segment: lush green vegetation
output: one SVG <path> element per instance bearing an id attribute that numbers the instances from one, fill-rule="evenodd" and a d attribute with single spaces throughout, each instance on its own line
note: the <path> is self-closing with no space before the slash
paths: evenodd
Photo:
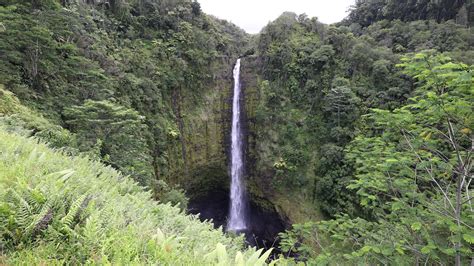
<path id="1" fill-rule="evenodd" d="M 48 265 L 75 264 L 145 264 L 158 262 L 165 265 L 181 265 L 226 264 L 231 261 L 239 265 L 262 265 L 268 254 L 259 258 L 260 252 L 249 250 L 242 253 L 238 250 L 243 246 L 242 238 L 230 238 L 225 236 L 208 222 L 203 224 L 195 217 L 185 215 L 179 208 L 154 202 L 150 194 L 129 178 L 124 176 L 112 168 L 80 156 L 69 156 L 60 151 L 54 151 L 41 142 L 9 133 L 1 128 L 0 133 L 0 203 L 0 263 L 13 264 Z"/>
<path id="2" fill-rule="evenodd" d="M 299 237 L 309 239 L 308 243 L 297 248 L 319 265 L 337 261 L 345 263 L 417 264 L 422 262 L 430 264 L 450 264 L 463 261 L 467 262 L 474 256 L 471 247 L 474 242 L 471 177 L 472 169 L 472 132 L 474 117 L 472 106 L 474 98 L 472 67 L 461 63 L 453 63 L 449 57 L 420 53 L 408 58 L 404 58 L 399 66 L 416 79 L 417 87 L 407 104 L 393 110 L 372 109 L 362 119 L 361 133 L 346 147 L 346 159 L 354 164 L 355 174 L 346 188 L 355 191 L 366 218 L 345 214 L 336 215 L 335 219 L 313 224 L 298 225 L 292 232 L 284 234 L 286 247 L 291 250 Z M 315 250 L 308 247 L 311 243 L 319 248 Z"/>
<path id="3" fill-rule="evenodd" d="M 275 194 L 286 195 L 291 205 L 303 206 L 322 211 L 326 218 L 319 222 L 312 217 L 298 219 L 292 230 L 282 234 L 282 248 L 288 252 L 295 251 L 300 255 L 299 259 L 312 264 L 454 264 L 469 263 L 472 257 L 472 138 L 473 122 L 472 107 L 474 86 L 472 77 L 473 37 L 465 17 L 467 5 L 462 1 L 411 1 L 357 1 L 347 19 L 336 25 L 323 25 L 317 19 L 286 12 L 268 26 L 255 38 L 260 78 L 255 84 L 255 110 L 252 114 L 255 146 L 252 155 L 257 162 L 252 175 L 253 182 Z M 294 218 L 294 207 L 283 210 L 284 214 Z"/>
<path id="4" fill-rule="evenodd" d="M 405 21 L 428 20 L 434 20 L 440 22 L 450 20 L 454 20 L 458 23 L 464 25 L 468 25 L 468 19 L 469 5 L 465 4 L 469 1 L 459 0 L 444 0 L 434 1 L 424 0 L 420 1 L 400 0 L 357 0 L 348 17 L 342 22 L 347 23 L 357 23 L 363 26 L 368 26 L 377 21 L 384 20 L 398 20 Z"/>
<path id="5" fill-rule="evenodd" d="M 474 37 L 469 20 L 470 4 L 466 1 L 433 1 L 357 0 L 346 19 L 331 26 L 320 23 L 318 19 L 286 12 L 252 37 L 234 25 L 202 13 L 198 1 L 186 0 L 27 0 L 0 0 L 0 203 L 0 264 L 194 264 L 246 265 L 263 264 L 270 254 L 244 248 L 242 238 L 225 235 L 184 212 L 189 200 L 228 186 L 226 159 L 230 122 L 231 70 L 236 58 L 242 56 L 249 166 L 247 187 L 254 203 L 276 212 L 294 226 L 281 234 L 281 250 L 296 255 L 293 261 L 316 265 L 392 264 L 397 265 L 428 264 L 459 265 L 472 263 L 474 240 L 472 174 Z"/>
<path id="6" fill-rule="evenodd" d="M 281 188 L 285 194 L 303 194 L 306 201 L 312 201 L 327 214 L 331 216 L 342 211 L 353 214 L 361 212 L 353 193 L 347 190 L 354 168 L 345 158 L 345 148 L 360 130 L 360 117 L 371 108 L 393 110 L 403 105 L 413 94 L 414 85 L 412 79 L 397 66 L 404 54 L 428 49 L 446 52 L 450 56 L 471 64 L 474 57 L 470 46 L 473 42 L 469 29 L 452 21 L 440 24 L 433 21 L 421 21 L 407 22 L 382 20 L 363 28 L 355 22 L 350 26 L 327 26 L 312 18 L 292 13 L 285 13 L 265 28 L 257 38 L 262 80 L 258 85 L 255 115 L 256 148 L 254 154 L 257 164 L 254 176 L 264 184 L 269 177 L 277 189 Z M 357 7 L 353 12 L 359 12 Z"/>
<path id="7" fill-rule="evenodd" d="M 193 217 L 186 216 L 176 207 L 154 203 L 150 198 L 186 208 L 187 199 L 181 189 L 176 188 L 181 182 L 197 175 L 193 169 L 198 163 L 221 156 L 219 147 L 221 128 L 218 115 L 210 104 L 227 94 L 221 79 L 226 74 L 222 65 L 229 66 L 246 40 L 245 33 L 233 25 L 203 14 L 197 3 L 189 1 L 114 1 L 107 4 L 102 1 L 46 1 L 0 1 L 1 41 L 0 69 L 1 163 L 0 177 L 1 221 L 0 264 L 34 264 L 93 263 L 136 264 L 160 262 L 164 264 L 227 264 L 232 261 L 239 265 L 261 263 L 269 256 L 243 250 L 242 240 L 225 237 L 209 223 L 201 224 Z M 54 152 L 33 140 L 26 140 L 18 134 L 46 141 L 48 146 L 59 150 Z M 139 184 L 152 190 L 151 194 L 110 167 L 132 177 Z M 206 115 L 206 128 L 193 126 Z M 210 141 L 193 137 L 205 135 Z"/>
<path id="8" fill-rule="evenodd" d="M 104 162 L 132 176 L 141 183 L 160 193 L 163 179 L 174 186 L 191 177 L 199 163 L 221 157 L 220 143 L 222 131 L 217 112 L 219 105 L 213 109 L 206 102 L 216 102 L 227 93 L 221 79 L 246 41 L 245 33 L 233 25 L 202 13 L 198 3 L 189 1 L 94 1 L 7 1 L 0 1 L 0 18 L 2 25 L 0 48 L 2 52 L 1 59 L 0 83 L 28 105 L 75 135 L 76 144 L 71 145 L 82 152 L 94 154 Z M 207 120 L 206 126 L 202 126 L 202 116 Z M 202 134 L 212 141 L 202 141 Z"/>

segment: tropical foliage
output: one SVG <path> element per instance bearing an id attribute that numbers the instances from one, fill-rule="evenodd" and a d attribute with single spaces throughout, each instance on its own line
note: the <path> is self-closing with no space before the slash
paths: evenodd
<path id="1" fill-rule="evenodd" d="M 287 249 L 292 249 L 298 235 L 311 241 L 320 247 L 319 251 L 308 249 L 309 242 L 296 250 L 305 252 L 308 257 L 312 256 L 318 264 L 334 262 L 336 258 L 342 263 L 416 264 L 421 263 L 435 264 L 468 263 L 472 257 L 473 232 L 472 179 L 472 132 L 474 117 L 472 106 L 474 99 L 473 66 L 452 62 L 448 56 L 420 53 L 403 59 L 400 65 L 405 73 L 416 78 L 417 88 L 407 104 L 392 111 L 373 109 L 363 117 L 364 123 L 362 131 L 347 147 L 347 158 L 355 164 L 355 177 L 346 188 L 356 191 L 361 206 L 370 214 L 368 219 L 346 215 L 339 215 L 334 219 L 315 224 L 296 226 L 292 232 L 284 235 Z"/>
<path id="2" fill-rule="evenodd" d="M 185 183 L 195 175 L 198 165 L 206 166 L 208 161 L 215 161 L 222 158 L 221 141 L 224 130 L 218 113 L 219 103 L 227 93 L 222 82 L 226 69 L 222 65 L 229 66 L 247 41 L 247 35 L 235 26 L 202 13 L 196 1 L 58 1 L 54 0 L 28 1 L 0 1 L 0 50 L 0 82 L 27 106 L 37 111 L 54 124 L 63 127 L 75 136 L 74 143 L 58 143 L 58 146 L 72 146 L 78 150 L 101 159 L 105 163 L 130 175 L 141 184 L 150 187 L 158 196 L 161 192 L 163 179 L 172 187 Z M 206 125 L 202 127 L 201 118 L 206 117 Z M 216 103 L 214 109 L 204 102 Z"/>
<path id="3" fill-rule="evenodd" d="M 185 215 L 179 208 L 169 205 L 159 204 L 151 199 L 151 193 L 144 190 L 132 180 L 110 167 L 81 156 L 69 156 L 60 151 L 55 151 L 35 139 L 22 137 L 6 132 L 2 129 L 0 133 L 0 193 L 0 264 L 27 264 L 31 265 L 44 264 L 146 264 L 158 262 L 165 265 L 204 265 L 217 264 L 226 265 L 230 262 L 240 265 L 262 265 L 269 256 L 269 252 L 262 255 L 262 251 L 248 250 L 240 251 L 243 246 L 242 238 L 230 238 L 223 235 L 222 231 L 213 229 L 211 222 L 202 223 L 195 217 Z"/>

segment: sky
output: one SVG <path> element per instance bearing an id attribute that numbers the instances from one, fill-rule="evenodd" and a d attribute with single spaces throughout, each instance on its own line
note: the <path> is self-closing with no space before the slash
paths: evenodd
<path id="1" fill-rule="evenodd" d="M 249 33 L 258 33 L 269 22 L 275 19 L 285 11 L 290 11 L 299 14 L 305 13 L 310 17 L 318 17 L 319 21 L 329 24 L 341 21 L 346 16 L 346 12 L 351 5 L 354 4 L 355 0 L 197 0 L 201 5 L 202 10 L 207 14 L 211 14 L 219 18 L 230 21 L 242 28 Z"/>

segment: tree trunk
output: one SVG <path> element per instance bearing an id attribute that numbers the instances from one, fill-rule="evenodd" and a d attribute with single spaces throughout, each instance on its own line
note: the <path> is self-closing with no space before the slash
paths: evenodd
<path id="1" fill-rule="evenodd" d="M 464 167 L 464 163 L 461 156 L 458 145 L 455 140 L 455 135 L 453 126 L 449 118 L 448 121 L 448 130 L 450 141 L 457 156 L 458 164 L 457 171 L 459 172 L 454 174 L 455 179 L 456 183 L 456 191 L 455 214 L 455 219 L 459 229 L 461 228 L 461 223 L 462 201 L 462 194 L 463 182 L 465 178 L 466 173 Z M 456 255 L 455 260 L 455 266 L 461 266 L 461 254 L 460 250 L 462 245 L 461 240 L 462 242 L 461 229 L 458 233 L 458 239 L 455 244 Z"/>

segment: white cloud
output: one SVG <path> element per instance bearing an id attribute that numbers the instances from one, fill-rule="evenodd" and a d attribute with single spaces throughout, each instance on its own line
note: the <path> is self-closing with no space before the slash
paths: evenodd
<path id="1" fill-rule="evenodd" d="M 355 0 L 198 0 L 204 12 L 232 22 L 245 30 L 249 33 L 257 33 L 270 21 L 276 19 L 279 15 L 285 11 L 290 11 L 298 14 L 305 13 L 310 17 L 318 17 L 319 21 L 328 24 L 340 21 L 347 15 L 346 12 L 350 6 L 354 4 Z"/>

